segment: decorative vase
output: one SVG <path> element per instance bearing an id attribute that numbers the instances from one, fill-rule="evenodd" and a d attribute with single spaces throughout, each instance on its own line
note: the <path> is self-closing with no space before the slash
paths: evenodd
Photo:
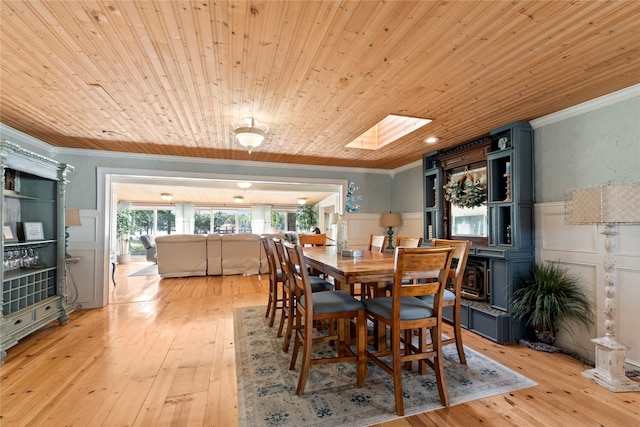
<path id="1" fill-rule="evenodd" d="M 341 254 L 343 249 L 347 248 L 347 223 L 342 216 L 340 216 L 337 225 L 337 237 L 336 241 L 337 253 Z"/>

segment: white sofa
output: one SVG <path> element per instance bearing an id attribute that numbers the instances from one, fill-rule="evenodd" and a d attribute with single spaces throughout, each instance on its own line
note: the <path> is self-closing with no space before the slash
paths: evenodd
<path id="1" fill-rule="evenodd" d="M 260 237 L 255 234 L 212 234 L 208 235 L 177 235 L 159 236 L 155 239 L 157 251 L 158 272 L 163 278 L 214 275 L 258 274 L 268 271 L 268 263 L 264 254 Z"/>
<path id="2" fill-rule="evenodd" d="M 174 235 L 159 236 L 155 238 L 158 269 L 159 274 L 164 278 L 173 277 L 203 276 L 207 274 L 207 236 L 194 234 L 178 234 Z"/>

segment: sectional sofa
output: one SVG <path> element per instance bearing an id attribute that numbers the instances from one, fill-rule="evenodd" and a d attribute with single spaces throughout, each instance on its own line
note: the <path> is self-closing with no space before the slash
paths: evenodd
<path id="1" fill-rule="evenodd" d="M 268 272 L 268 264 L 259 235 L 255 234 L 211 234 L 207 235 L 189 234 L 159 236 L 155 238 L 158 269 L 159 274 L 164 278 L 215 275 L 259 274 Z M 290 233 L 279 235 L 269 235 L 293 241 L 295 237 Z"/>

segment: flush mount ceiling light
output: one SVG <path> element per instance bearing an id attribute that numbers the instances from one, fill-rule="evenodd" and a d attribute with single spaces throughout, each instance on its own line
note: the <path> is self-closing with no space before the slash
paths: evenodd
<path id="1" fill-rule="evenodd" d="M 390 143 L 395 141 L 424 126 L 433 120 L 427 119 L 396 115 L 389 115 L 376 124 L 350 143 L 345 147 L 373 150 L 379 149 Z"/>
<path id="2" fill-rule="evenodd" d="M 234 135 L 240 144 L 248 149 L 249 154 L 251 154 L 252 150 L 260 145 L 264 140 L 268 131 L 268 126 L 260 123 L 253 117 L 248 117 L 244 119 L 235 121 L 231 124 L 234 129 Z"/>
<path id="3" fill-rule="evenodd" d="M 235 196 L 233 199 L 234 202 L 237 203 L 242 203 L 244 201 L 244 197 L 242 196 Z"/>
<path id="4" fill-rule="evenodd" d="M 432 144 L 438 141 L 438 138 L 436 137 L 429 137 L 425 139 L 425 142 L 431 144 Z"/>
<path id="5" fill-rule="evenodd" d="M 239 188 L 244 189 L 250 188 L 252 185 L 252 183 L 250 182 L 238 182 L 237 185 Z"/>
<path id="6" fill-rule="evenodd" d="M 305 205 L 307 201 L 307 199 L 305 198 L 298 198 L 297 201 L 298 204 L 301 205 Z"/>
<path id="7" fill-rule="evenodd" d="M 173 199 L 173 195 L 169 193 L 161 193 L 160 198 L 161 196 L 161 199 L 167 202 L 172 200 Z"/>

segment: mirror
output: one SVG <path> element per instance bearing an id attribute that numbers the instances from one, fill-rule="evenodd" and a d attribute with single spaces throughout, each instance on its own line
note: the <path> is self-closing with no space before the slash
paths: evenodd
<path id="1" fill-rule="evenodd" d="M 450 237 L 469 238 L 476 237 L 483 238 L 487 237 L 488 222 L 487 209 L 487 166 L 460 172 L 449 174 L 449 179 L 445 188 L 446 198 L 450 203 Z"/>

